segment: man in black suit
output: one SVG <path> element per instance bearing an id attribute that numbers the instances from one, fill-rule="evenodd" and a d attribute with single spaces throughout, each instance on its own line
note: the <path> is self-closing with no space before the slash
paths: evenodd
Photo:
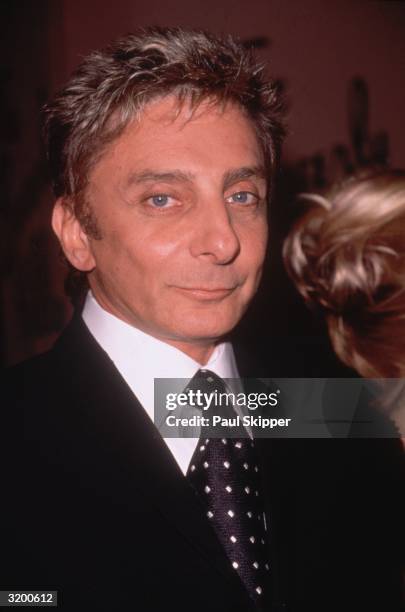
<path id="1" fill-rule="evenodd" d="M 87 277 L 89 290 L 84 304 L 50 352 L 13 369 L 6 377 L 4 423 L 6 458 L 2 548 L 2 589 L 58 590 L 60 607 L 66 610 L 215 610 L 228 611 L 329 609 L 361 609 L 363 602 L 394 602 L 396 561 L 391 555 L 385 575 L 379 571 L 385 539 L 376 524 L 368 534 L 369 518 L 352 528 L 351 518 L 361 516 L 363 505 L 348 510 L 347 501 L 360 502 L 353 483 L 345 483 L 353 453 L 284 441 L 250 441 L 248 431 L 243 441 L 200 441 L 196 438 L 162 439 L 153 422 L 153 378 L 194 378 L 199 372 L 215 383 L 245 375 L 272 375 L 252 369 L 250 357 L 245 364 L 226 339 L 243 315 L 258 286 L 267 243 L 267 207 L 282 133 L 277 92 L 240 45 L 203 34 L 176 30 L 152 30 L 125 38 L 105 51 L 91 54 L 47 110 L 48 149 L 56 197 L 52 223 L 68 262 Z M 263 537 L 250 536 L 251 546 L 262 545 L 260 563 L 239 546 L 244 532 L 231 508 L 226 519 L 236 526 L 233 533 L 220 523 L 203 495 L 213 493 L 207 483 L 201 491 L 192 473 L 206 468 L 225 496 L 239 486 L 239 476 L 233 477 L 232 487 L 212 464 L 226 446 L 234 453 L 250 443 L 261 479 L 260 510 L 256 518 Z M 395 449 L 381 467 L 387 504 L 393 503 L 397 475 L 390 471 L 396 460 Z M 363 591 L 369 568 L 384 583 L 371 594 Z M 360 547 L 369 549 L 371 539 L 376 543 L 377 559 L 368 566 Z M 354 472 L 362 474 L 372 454 L 360 452 Z M 198 457 L 210 444 L 217 449 L 200 467 Z M 363 493 L 370 502 L 376 502 L 365 485 Z M 226 458 L 221 465 L 231 472 L 234 468 Z M 393 540 L 390 529 L 384 524 L 389 545 Z"/>

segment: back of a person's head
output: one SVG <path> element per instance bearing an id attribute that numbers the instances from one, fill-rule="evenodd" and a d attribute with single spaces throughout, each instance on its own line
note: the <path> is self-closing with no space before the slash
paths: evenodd
<path id="1" fill-rule="evenodd" d="M 284 245 L 284 259 L 289 274 L 306 301 L 324 311 L 334 349 L 343 362 L 365 377 L 399 378 L 405 376 L 405 172 L 397 170 L 363 172 L 334 187 L 327 196 L 309 195 L 304 197 L 312 203 L 309 209 L 292 229 Z"/>

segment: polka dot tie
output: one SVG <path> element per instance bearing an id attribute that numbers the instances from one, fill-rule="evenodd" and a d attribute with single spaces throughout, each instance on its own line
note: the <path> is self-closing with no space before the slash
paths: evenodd
<path id="1" fill-rule="evenodd" d="M 239 575 L 252 599 L 258 604 L 264 599 L 268 578 L 269 566 L 267 560 L 266 527 L 259 484 L 259 468 L 256 458 L 254 444 L 249 438 L 205 438 L 201 437 L 191 460 L 187 473 L 187 477 L 197 493 L 205 508 L 205 512 L 228 556 L 232 567 Z M 187 387 L 205 392 L 227 392 L 224 383 L 216 374 L 208 370 L 200 370 Z"/>

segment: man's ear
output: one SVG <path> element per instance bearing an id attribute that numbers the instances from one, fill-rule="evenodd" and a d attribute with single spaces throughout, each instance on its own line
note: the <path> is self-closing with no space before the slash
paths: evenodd
<path id="1" fill-rule="evenodd" d="M 55 203 L 52 215 L 52 227 L 60 242 L 62 248 L 66 257 L 73 266 L 80 271 L 87 272 L 95 268 L 95 262 L 90 245 L 89 239 L 75 215 L 72 206 L 61 197 Z"/>

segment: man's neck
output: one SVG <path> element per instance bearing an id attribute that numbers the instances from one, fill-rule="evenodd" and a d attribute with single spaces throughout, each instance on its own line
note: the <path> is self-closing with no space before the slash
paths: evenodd
<path id="1" fill-rule="evenodd" d="M 163 338 L 156 338 L 162 341 L 167 343 L 181 351 L 203 366 L 208 362 L 215 348 L 216 345 L 213 341 L 209 344 L 192 344 L 174 340 Z"/>

